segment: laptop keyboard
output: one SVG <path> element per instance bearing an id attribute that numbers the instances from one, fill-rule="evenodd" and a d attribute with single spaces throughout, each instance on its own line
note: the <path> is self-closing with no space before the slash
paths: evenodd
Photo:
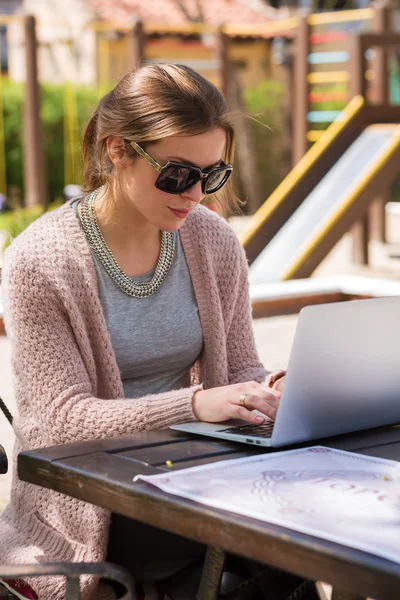
<path id="1" fill-rule="evenodd" d="M 274 425 L 274 421 L 268 421 L 263 424 L 259 425 L 248 424 L 235 427 L 229 427 L 225 429 L 218 430 L 218 432 L 226 432 L 241 435 L 248 436 L 250 435 L 256 437 L 267 438 L 271 437 Z"/>

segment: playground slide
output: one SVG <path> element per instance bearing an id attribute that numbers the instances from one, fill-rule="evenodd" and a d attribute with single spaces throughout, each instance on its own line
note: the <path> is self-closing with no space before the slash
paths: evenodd
<path id="1" fill-rule="evenodd" d="M 366 214 L 368 204 L 386 188 L 398 173 L 400 161 L 400 154 L 397 125 L 400 121 L 400 106 L 386 105 L 370 105 L 362 96 L 356 96 L 292 170 L 251 219 L 240 238 L 250 264 L 250 276 L 252 281 L 262 277 L 265 281 L 309 277 L 322 260 L 352 225 Z M 306 208 L 299 210 L 304 203 Z"/>
<path id="2" fill-rule="evenodd" d="M 336 121 L 331 124 L 321 137 L 295 166 L 288 175 L 254 215 L 240 237 L 250 264 L 273 238 L 279 230 L 330 169 L 350 146 L 368 124 L 375 123 L 378 115 L 374 114 L 374 120 L 367 122 L 371 117 L 370 110 L 362 96 L 356 96 L 347 106 Z"/>
<path id="3" fill-rule="evenodd" d="M 392 162 L 395 154 L 400 159 L 400 125 L 373 125 L 366 128 L 355 140 L 308 195 L 252 263 L 249 272 L 250 284 L 257 284 L 308 276 L 343 234 L 351 217 L 343 224 L 343 217 L 352 210 L 362 196 L 373 194 L 377 177 L 384 181 L 385 166 Z M 353 220 L 359 218 L 361 212 L 353 209 Z M 327 235 L 329 239 L 329 245 L 325 243 Z"/>

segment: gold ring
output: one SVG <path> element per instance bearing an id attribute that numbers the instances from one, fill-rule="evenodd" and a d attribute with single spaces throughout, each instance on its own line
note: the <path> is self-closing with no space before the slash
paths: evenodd
<path id="1" fill-rule="evenodd" d="M 242 394 L 239 399 L 239 404 L 242 406 L 246 407 L 245 401 L 247 396 L 247 394 Z"/>

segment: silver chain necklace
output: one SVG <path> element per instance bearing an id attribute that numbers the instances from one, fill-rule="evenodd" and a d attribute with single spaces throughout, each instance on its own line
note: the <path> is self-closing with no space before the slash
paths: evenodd
<path id="1" fill-rule="evenodd" d="M 157 265 L 152 278 L 149 282 L 145 283 L 136 282 L 123 271 L 120 267 L 106 242 L 99 226 L 95 212 L 95 200 L 99 192 L 104 188 L 100 187 L 92 192 L 81 201 L 80 211 L 78 211 L 85 235 L 90 246 L 94 251 L 109 275 L 122 291 L 131 296 L 140 299 L 148 298 L 158 290 L 165 280 L 171 267 L 175 250 L 175 240 L 173 232 L 162 232 L 161 248 Z"/>

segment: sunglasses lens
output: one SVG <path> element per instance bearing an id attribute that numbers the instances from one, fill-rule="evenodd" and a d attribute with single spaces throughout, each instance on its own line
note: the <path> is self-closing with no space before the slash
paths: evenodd
<path id="1" fill-rule="evenodd" d="M 219 190 L 228 180 L 231 174 L 231 170 L 221 170 L 217 171 L 211 171 L 209 175 L 206 180 L 205 187 L 205 194 L 211 194 Z"/>
<path id="2" fill-rule="evenodd" d="M 158 176 L 156 183 L 156 187 L 162 191 L 174 194 L 179 194 L 196 184 L 199 179 L 199 174 L 196 169 L 191 169 L 187 167 L 183 167 L 171 165 Z"/>

